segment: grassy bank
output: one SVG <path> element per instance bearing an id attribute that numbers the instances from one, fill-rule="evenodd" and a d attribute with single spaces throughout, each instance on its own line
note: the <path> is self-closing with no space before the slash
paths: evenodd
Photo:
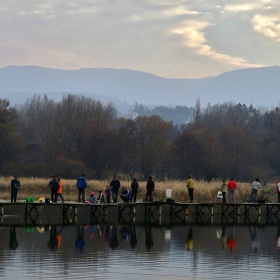
<path id="1" fill-rule="evenodd" d="M 42 178 L 33 178 L 19 178 L 21 183 L 21 187 L 18 193 L 18 199 L 25 199 L 25 197 L 32 195 L 36 200 L 41 197 L 50 197 L 50 191 L 48 184 L 50 179 Z M 154 200 L 161 200 L 165 198 L 166 189 L 172 189 L 172 198 L 174 198 L 176 202 L 188 202 L 187 189 L 184 181 L 163 181 L 159 182 L 155 181 L 155 185 Z M 206 202 L 217 202 L 221 200 L 216 199 L 217 193 L 220 189 L 221 181 L 216 181 L 209 183 L 202 181 L 195 181 L 194 201 L 199 203 Z M 61 179 L 63 184 L 63 195 L 66 200 L 77 200 L 76 180 L 67 180 Z M 277 195 L 275 189 L 275 183 L 271 183 L 263 186 L 259 192 L 259 198 L 268 200 L 267 202 L 277 202 Z M 242 202 L 248 199 L 251 191 L 251 183 L 243 183 L 237 182 L 238 186 L 236 192 L 236 202 Z M 10 183 L 12 179 L 11 177 L 0 177 L 0 199 L 10 199 Z M 97 192 L 100 190 L 104 191 L 106 186 L 111 182 L 107 181 L 88 180 L 88 188 L 86 193 L 86 197 L 88 197 L 91 190 Z M 138 201 L 141 201 L 145 194 L 146 181 L 144 182 L 139 182 Z M 131 182 L 121 181 L 121 186 L 124 186 L 130 189 Z"/>

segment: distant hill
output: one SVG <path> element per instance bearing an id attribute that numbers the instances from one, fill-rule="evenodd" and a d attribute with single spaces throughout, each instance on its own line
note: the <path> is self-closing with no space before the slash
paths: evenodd
<path id="1" fill-rule="evenodd" d="M 211 104 L 227 102 L 228 101 L 232 101 L 243 104 L 244 103 L 248 105 L 251 103 L 255 106 L 265 106 L 269 108 L 278 106 L 280 99 L 280 67 L 276 66 L 275 67 L 255 68 L 246 69 L 229 72 L 220 75 L 199 89 L 195 94 L 200 97 L 202 103 L 212 102 Z"/>
<path id="2" fill-rule="evenodd" d="M 177 105 L 194 106 L 197 98 L 201 99 L 202 106 L 206 106 L 208 102 L 212 104 L 221 103 L 229 101 L 237 103 L 253 104 L 255 106 L 260 105 L 270 107 L 278 105 L 280 89 L 280 67 L 255 68 L 240 70 L 224 73 L 217 77 L 211 77 L 199 79 L 166 79 L 147 73 L 129 70 L 115 69 L 96 69 L 62 70 L 46 68 L 35 66 L 9 66 L 4 68 L 0 68 L 0 98 L 10 98 L 13 103 L 22 103 L 26 97 L 31 97 L 34 93 L 41 94 L 46 94 L 56 100 L 60 100 L 63 93 L 71 93 L 82 94 L 94 97 L 102 102 L 108 102 L 112 101 L 118 107 L 124 106 L 124 111 L 128 110 L 133 103 L 136 102 L 148 105 Z"/>

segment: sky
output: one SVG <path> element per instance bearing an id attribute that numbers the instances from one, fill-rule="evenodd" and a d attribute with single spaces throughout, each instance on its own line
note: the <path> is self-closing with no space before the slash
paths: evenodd
<path id="1" fill-rule="evenodd" d="M 153 74 L 166 78 L 198 78 L 216 76 L 222 73 L 238 69 L 280 65 L 280 0 L 274 0 L 156 0 L 43 0 L 26 0 L 22 1 L 14 0 L 0 1 L 0 68 L 12 65 L 33 65 L 68 70 L 86 68 L 106 68 L 129 69 Z"/>

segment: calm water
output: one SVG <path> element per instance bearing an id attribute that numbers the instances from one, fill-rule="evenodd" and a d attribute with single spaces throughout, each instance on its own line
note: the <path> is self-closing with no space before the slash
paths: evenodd
<path id="1" fill-rule="evenodd" d="M 58 279 L 190 279 L 279 279 L 280 253 L 280 241 L 277 245 L 277 238 L 280 233 L 277 223 L 270 225 L 251 224 L 247 225 L 233 224 L 216 225 L 195 223 L 175 226 L 148 225 L 102 224 L 91 224 L 77 225 L 47 225 L 38 227 L 10 226 L 1 226 L 0 231 L 0 279 L 7 279 Z M 4 222 L 10 220 L 14 217 L 4 217 Z"/>

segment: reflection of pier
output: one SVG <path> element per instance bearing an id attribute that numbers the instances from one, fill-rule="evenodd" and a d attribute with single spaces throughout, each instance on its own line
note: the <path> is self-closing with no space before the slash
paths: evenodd
<path id="1" fill-rule="evenodd" d="M 86 204 L 76 202 L 54 203 L 45 204 L 36 202 L 30 203 L 19 202 L 15 203 L 7 202 L 0 202 L 0 221 L 3 221 L 3 216 L 16 214 L 20 215 L 24 215 L 26 221 L 30 220 L 34 225 L 40 216 L 51 216 L 55 215 L 60 217 L 63 221 L 71 223 L 76 220 L 78 215 L 86 216 L 90 215 L 92 221 L 96 221 L 101 217 L 103 221 L 113 215 L 118 215 L 119 221 L 128 222 L 128 223 L 135 222 L 136 217 L 140 216 L 144 217 L 146 221 L 160 224 L 162 219 L 170 218 L 170 223 L 174 222 L 184 224 L 191 218 L 195 217 L 195 219 L 200 221 L 207 220 L 202 217 L 212 216 L 211 221 L 213 221 L 213 217 L 221 216 L 223 221 L 233 220 L 238 221 L 240 216 L 244 216 L 244 220 L 253 220 L 260 219 L 261 215 L 265 215 L 267 222 L 279 221 L 278 217 L 280 210 L 280 204 L 274 203 L 266 203 L 262 204 L 254 203 L 171 203 L 163 202 L 141 203 Z"/>

